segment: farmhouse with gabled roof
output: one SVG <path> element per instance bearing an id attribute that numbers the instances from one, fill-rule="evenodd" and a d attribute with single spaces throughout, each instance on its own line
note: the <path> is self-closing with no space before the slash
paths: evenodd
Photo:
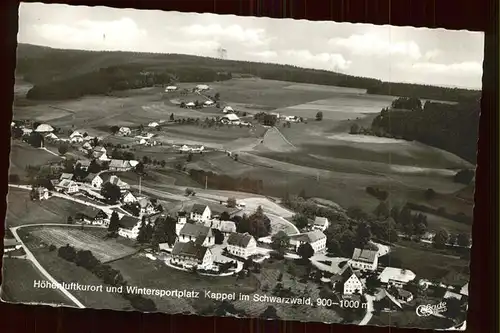
<path id="1" fill-rule="evenodd" d="M 353 268 L 358 269 L 372 271 L 376 271 L 378 266 L 378 251 L 374 250 L 364 249 L 355 248 L 353 254 L 352 258 L 349 263 Z"/>
<path id="2" fill-rule="evenodd" d="M 243 233 L 232 233 L 229 237 L 227 241 L 227 251 L 231 254 L 239 257 L 246 258 L 250 257 L 256 253 L 257 244 L 253 236 L 247 233 L 241 234 Z"/>
<path id="3" fill-rule="evenodd" d="M 182 228 L 179 233 L 179 237 L 178 242 L 194 242 L 201 246 L 210 247 L 215 244 L 215 238 L 212 232 L 211 228 L 201 225 L 186 223 Z"/>
<path id="4" fill-rule="evenodd" d="M 209 248 L 199 245 L 193 242 L 177 242 L 174 246 L 172 250 L 171 257 L 171 263 L 185 268 L 193 268 L 210 269 L 213 264 L 213 257 L 211 252 Z"/>

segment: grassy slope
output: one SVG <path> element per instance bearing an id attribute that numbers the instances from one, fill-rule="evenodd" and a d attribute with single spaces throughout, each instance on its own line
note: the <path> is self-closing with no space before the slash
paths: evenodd
<path id="1" fill-rule="evenodd" d="M 84 208 L 83 205 L 67 200 L 61 198 L 53 197 L 48 200 L 40 201 L 31 201 L 29 197 L 29 191 L 14 188 L 10 188 L 7 197 L 7 206 L 6 223 L 8 227 L 12 227 L 20 225 L 43 223 L 59 223 L 63 224 L 67 222 L 67 216 L 73 216 Z"/>
<path id="2" fill-rule="evenodd" d="M 11 302 L 23 302 L 27 303 L 36 302 L 42 302 L 46 304 L 61 304 L 71 306 L 75 306 L 72 302 L 66 298 L 63 294 L 56 290 L 35 288 L 33 286 L 33 281 L 38 280 L 46 280 L 31 263 L 30 261 L 22 259 L 17 259 L 3 258 L 3 265 L 2 299 Z"/>

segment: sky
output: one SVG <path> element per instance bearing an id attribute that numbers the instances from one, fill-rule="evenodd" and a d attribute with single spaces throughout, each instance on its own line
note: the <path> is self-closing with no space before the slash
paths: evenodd
<path id="1" fill-rule="evenodd" d="M 333 71 L 357 76 L 370 77 L 393 82 L 401 82 L 481 89 L 484 37 L 483 32 L 456 31 L 407 27 L 376 26 L 376 25 L 249 17 L 230 15 L 203 14 L 99 7 L 71 6 L 58 4 L 22 3 L 19 10 L 19 23 L 18 42 L 68 49 L 105 50 L 187 54 L 214 57 L 220 56 L 218 50 L 226 49 L 226 59 L 286 64 L 309 68 Z"/>

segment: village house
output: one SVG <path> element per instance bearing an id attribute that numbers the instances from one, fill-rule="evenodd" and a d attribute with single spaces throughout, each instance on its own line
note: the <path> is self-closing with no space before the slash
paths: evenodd
<path id="1" fill-rule="evenodd" d="M 224 113 L 230 113 L 234 112 L 233 108 L 230 106 L 225 106 L 222 111 Z"/>
<path id="2" fill-rule="evenodd" d="M 90 184 L 93 188 L 100 189 L 103 183 L 103 179 L 98 175 L 93 173 L 89 173 L 86 178 L 85 176 L 84 182 Z"/>
<path id="3" fill-rule="evenodd" d="M 255 254 L 256 252 L 257 244 L 253 236 L 247 233 L 242 234 L 240 233 L 232 233 L 229 237 L 227 241 L 227 245 L 226 250 L 231 254 L 245 259 Z"/>
<path id="4" fill-rule="evenodd" d="M 378 252 L 374 250 L 364 249 L 355 248 L 353 254 L 352 258 L 349 263 L 354 269 L 358 269 L 372 271 L 376 271 L 378 266 Z"/>
<path id="5" fill-rule="evenodd" d="M 85 142 L 82 146 L 83 149 L 88 150 L 86 151 L 92 150 L 92 146 L 89 142 Z"/>
<path id="6" fill-rule="evenodd" d="M 119 187 L 121 191 L 125 191 L 129 189 L 130 189 L 130 185 L 123 181 L 118 177 L 116 175 L 112 175 L 109 180 L 109 183 Z"/>
<path id="7" fill-rule="evenodd" d="M 6 253 L 14 251 L 19 249 L 22 248 L 22 244 L 15 239 L 7 238 L 9 239 L 4 238 L 4 244 L 3 249 L 4 247 L 4 253 Z"/>
<path id="8" fill-rule="evenodd" d="M 236 232 L 236 224 L 232 221 L 223 221 L 216 219 L 212 219 L 212 220 L 205 222 L 205 225 L 214 229 L 216 229 L 220 231 L 226 236 L 230 235 L 232 233 Z"/>
<path id="9" fill-rule="evenodd" d="M 79 188 L 77 183 L 71 180 L 64 179 L 64 180 L 59 181 L 59 182 L 55 187 L 56 191 L 68 194 L 73 194 L 78 192 Z"/>
<path id="10" fill-rule="evenodd" d="M 91 161 L 87 160 L 78 160 L 75 164 L 75 165 L 79 165 L 82 170 L 87 171 L 91 163 Z"/>
<path id="11" fill-rule="evenodd" d="M 178 241 L 186 243 L 187 242 L 194 242 L 199 245 L 207 247 L 212 247 L 215 243 L 215 238 L 210 228 L 202 225 L 193 224 L 187 223 L 182 228 L 179 233 L 178 237 Z"/>
<path id="12" fill-rule="evenodd" d="M 77 131 L 73 131 L 75 132 L 71 133 L 70 137 L 69 137 L 71 142 L 74 143 L 79 143 L 84 141 L 83 136 L 83 134 Z"/>
<path id="13" fill-rule="evenodd" d="M 172 250 L 170 259 L 172 264 L 180 266 L 187 269 L 195 268 L 204 269 L 208 269 L 212 268 L 213 262 L 213 257 L 211 251 L 206 247 L 198 245 L 193 242 L 181 243 L 183 242 L 177 242 L 174 246 Z"/>
<path id="14" fill-rule="evenodd" d="M 130 191 L 126 191 L 122 194 L 121 201 L 121 202 L 125 204 L 129 204 L 137 202 L 138 200 Z"/>
<path id="15" fill-rule="evenodd" d="M 48 189 L 44 187 L 38 187 L 34 188 L 34 194 L 36 199 L 42 201 L 40 200 L 45 200 L 49 199 L 50 195 L 50 193 Z"/>
<path id="16" fill-rule="evenodd" d="M 92 155 L 93 158 L 100 161 L 106 161 L 108 160 L 106 148 L 100 146 L 96 146 L 93 150 L 91 155 Z"/>
<path id="17" fill-rule="evenodd" d="M 131 129 L 128 127 L 120 127 L 118 133 L 123 136 L 127 136 L 131 135 Z"/>
<path id="18" fill-rule="evenodd" d="M 148 127 L 153 128 L 155 128 L 159 126 L 159 123 L 155 122 L 152 122 L 148 124 Z"/>
<path id="19" fill-rule="evenodd" d="M 57 141 L 58 139 L 58 138 L 54 133 L 50 133 L 46 135 L 45 138 L 49 140 Z"/>
<path id="20" fill-rule="evenodd" d="M 399 268 L 389 267 L 385 267 L 381 273 L 378 278 L 382 284 L 393 286 L 399 288 L 403 288 L 406 284 L 415 279 L 416 274 L 410 270 Z"/>
<path id="21" fill-rule="evenodd" d="M 203 223 L 210 220 L 212 216 L 212 213 L 209 207 L 205 205 L 198 204 L 194 204 L 191 209 L 189 218 L 194 221 Z"/>
<path id="22" fill-rule="evenodd" d="M 51 125 L 45 124 L 40 124 L 35 130 L 35 132 L 42 133 L 50 133 L 54 131 L 54 129 Z"/>
<path id="23" fill-rule="evenodd" d="M 410 292 L 406 290 L 399 288 L 398 288 L 395 295 L 397 300 L 401 302 L 406 303 L 411 302 L 413 299 L 413 294 Z"/>
<path id="24" fill-rule="evenodd" d="M 59 181 L 66 180 L 73 180 L 74 176 L 72 173 L 62 173 L 60 177 L 59 176 Z"/>
<path id="25" fill-rule="evenodd" d="M 193 102 L 189 102 L 185 104 L 186 109 L 187 108 L 191 108 L 195 107 L 195 103 Z"/>
<path id="26" fill-rule="evenodd" d="M 206 91 L 210 89 L 210 87 L 209 86 L 204 84 L 199 84 L 201 85 L 197 85 L 195 89 L 196 90 L 199 92 Z"/>
<path id="27" fill-rule="evenodd" d="M 23 136 L 27 136 L 31 134 L 33 131 L 32 129 L 26 128 L 22 128 Z"/>
<path id="28" fill-rule="evenodd" d="M 214 105 L 215 104 L 212 100 L 208 100 L 206 101 L 205 101 L 203 105 L 205 106 L 203 107 L 210 107 Z"/>
<path id="29" fill-rule="evenodd" d="M 325 217 L 320 217 L 316 216 L 314 221 L 313 224 L 313 229 L 322 231 L 322 232 L 326 230 L 329 226 L 329 222 L 327 218 Z"/>
<path id="30" fill-rule="evenodd" d="M 74 215 L 77 222 L 88 224 L 103 226 L 109 226 L 109 221 L 108 216 L 103 210 L 88 206 L 83 209 Z"/>
<path id="31" fill-rule="evenodd" d="M 187 213 L 183 211 L 179 211 L 177 214 L 177 224 L 182 224 L 182 225 L 187 223 Z"/>
<path id="32" fill-rule="evenodd" d="M 301 245 L 306 243 L 310 244 L 313 249 L 315 253 L 322 252 L 326 249 L 326 235 L 322 232 L 318 230 L 314 230 L 306 233 L 298 234 L 290 236 L 290 243 L 294 248 L 296 252 Z"/>
<path id="33" fill-rule="evenodd" d="M 122 172 L 131 170 L 132 168 L 131 164 L 126 160 L 122 160 L 112 159 L 109 164 L 109 170 L 112 171 Z"/>
<path id="34" fill-rule="evenodd" d="M 233 113 L 229 113 L 220 118 L 222 123 L 231 124 L 236 124 L 240 122 L 240 120 L 238 116 L 235 114 Z"/>
<path id="35" fill-rule="evenodd" d="M 341 281 L 337 282 L 342 284 L 343 295 L 352 295 L 357 294 L 362 295 L 364 287 L 362 282 L 361 277 L 360 271 L 353 270 L 350 266 L 346 265 L 346 266 L 340 277 Z"/>
<path id="36" fill-rule="evenodd" d="M 140 208 L 140 212 L 139 215 L 142 216 L 146 216 L 154 214 L 156 212 L 156 208 L 155 207 L 149 198 L 141 197 L 143 198 L 138 198 L 137 203 L 138 203 Z"/>
<path id="37" fill-rule="evenodd" d="M 124 215 L 120 220 L 120 226 L 118 231 L 118 235 L 123 236 L 121 237 L 132 239 L 136 239 L 139 233 L 140 226 L 141 224 L 141 220 L 132 217 L 127 215 Z"/>
<path id="38" fill-rule="evenodd" d="M 176 86 L 168 86 L 165 88 L 165 92 L 172 92 L 177 90 L 179 88 Z"/>

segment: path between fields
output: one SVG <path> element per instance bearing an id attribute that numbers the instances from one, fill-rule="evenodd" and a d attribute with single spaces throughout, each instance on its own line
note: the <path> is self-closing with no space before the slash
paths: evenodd
<path id="1" fill-rule="evenodd" d="M 281 137 L 287 144 L 294 148 L 298 148 L 290 142 L 281 132 L 276 126 L 273 127 L 274 129 Z M 266 133 L 267 135 L 267 132 Z"/>
<path id="2" fill-rule="evenodd" d="M 49 274 L 38 261 L 32 253 L 24 243 L 17 233 L 17 230 L 26 226 L 20 226 L 11 228 L 9 228 L 16 239 L 23 247 L 23 248 L 26 253 L 26 258 L 31 261 L 44 277 L 57 287 L 58 290 L 60 291 L 68 298 L 78 307 L 83 309 L 85 306 L 69 292 L 60 285 L 58 281 Z"/>

